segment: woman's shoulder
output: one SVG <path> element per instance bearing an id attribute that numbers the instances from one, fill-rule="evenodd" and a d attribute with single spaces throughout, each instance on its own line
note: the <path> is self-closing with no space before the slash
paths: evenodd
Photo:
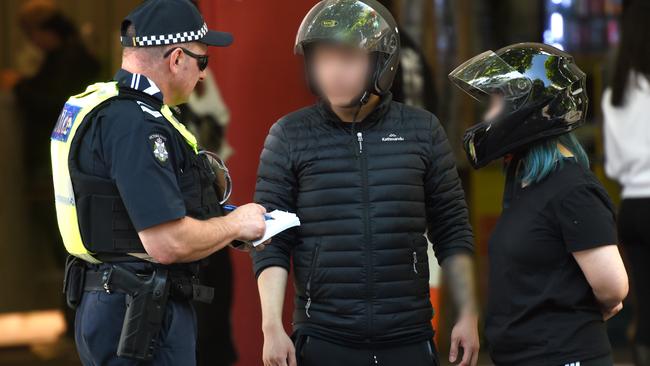
<path id="1" fill-rule="evenodd" d="M 560 197 L 570 191 L 582 187 L 590 187 L 596 189 L 604 189 L 599 180 L 589 168 L 584 166 L 573 159 L 567 159 L 560 164 L 559 164 L 558 168 L 550 174 L 547 179 L 549 185 L 557 187 L 555 197 Z"/>
<path id="2" fill-rule="evenodd" d="M 606 190 L 602 184 L 590 169 L 572 160 L 567 160 L 554 172 L 548 177 L 550 183 L 554 185 L 557 189 L 551 200 L 561 204 L 570 202 L 577 204 L 581 201 L 599 201 L 609 207 L 613 206 Z"/>

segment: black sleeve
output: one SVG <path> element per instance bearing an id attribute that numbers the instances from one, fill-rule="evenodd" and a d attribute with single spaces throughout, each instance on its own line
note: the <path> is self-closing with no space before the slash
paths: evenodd
<path id="1" fill-rule="evenodd" d="M 459 253 L 473 253 L 473 236 L 468 216 L 468 211 L 463 190 L 454 159 L 446 134 L 436 118 L 432 116 L 432 130 L 433 134 L 431 163 L 425 177 L 426 211 L 428 232 L 427 236 L 432 243 L 434 251 L 439 263 L 443 262 L 447 257 Z"/>
<path id="2" fill-rule="evenodd" d="M 267 137 L 261 154 L 256 183 L 255 202 L 263 206 L 269 211 L 277 209 L 291 212 L 295 212 L 295 196 L 297 184 L 290 157 L 290 151 L 288 143 L 281 126 L 277 123 L 272 126 Z M 265 269 L 272 266 L 281 266 L 289 271 L 291 252 L 295 243 L 296 227 L 285 231 L 273 237 L 271 244 L 261 251 L 251 251 L 254 271 L 257 277 Z"/>
<path id="3" fill-rule="evenodd" d="M 555 215 L 557 219 L 567 251 L 572 252 L 590 249 L 601 246 L 618 244 L 613 205 L 609 197 L 602 187 L 590 185 L 582 185 L 572 189 L 567 193 L 556 203 Z"/>
<path id="4" fill-rule="evenodd" d="M 173 166 L 178 152 L 173 150 L 170 138 L 171 131 L 162 123 L 145 118 L 139 106 L 132 102 L 119 102 L 119 107 L 111 108 L 110 113 L 105 113 L 102 122 L 102 149 L 104 161 L 109 165 L 111 178 L 115 181 L 130 218 L 137 231 L 170 221 L 184 217 L 186 213 L 184 202 Z"/>

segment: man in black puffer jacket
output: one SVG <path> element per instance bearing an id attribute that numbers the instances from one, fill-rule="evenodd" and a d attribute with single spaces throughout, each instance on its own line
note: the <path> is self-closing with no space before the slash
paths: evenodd
<path id="1" fill-rule="evenodd" d="M 269 210 L 279 209 L 298 213 L 302 226 L 276 236 L 264 251 L 252 253 L 262 303 L 265 365 L 367 365 L 437 365 L 432 339 L 432 308 L 429 298 L 429 272 L 425 231 L 442 266 L 459 307 L 459 319 L 452 333 L 450 361 L 455 362 L 460 348 L 464 349 L 461 365 L 475 365 L 478 351 L 477 319 L 474 305 L 471 263 L 473 241 L 464 195 L 446 136 L 436 117 L 427 112 L 394 102 L 389 92 L 399 61 L 399 38 L 393 18 L 386 9 L 373 0 L 325 0 L 316 5 L 304 20 L 297 38 L 296 51 L 305 55 L 308 78 L 313 91 L 322 98 L 320 103 L 285 116 L 271 128 L 261 156 L 255 200 Z M 292 258 L 295 288 L 293 345 L 282 327 L 281 318 L 285 289 Z"/>

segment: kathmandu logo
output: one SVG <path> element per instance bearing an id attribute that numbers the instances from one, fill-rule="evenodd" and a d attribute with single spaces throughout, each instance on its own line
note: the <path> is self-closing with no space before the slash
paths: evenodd
<path id="1" fill-rule="evenodd" d="M 397 135 L 397 134 L 392 133 L 387 136 L 388 137 L 383 137 L 382 140 L 384 142 L 400 141 L 404 141 L 405 139 L 402 137 Z"/>

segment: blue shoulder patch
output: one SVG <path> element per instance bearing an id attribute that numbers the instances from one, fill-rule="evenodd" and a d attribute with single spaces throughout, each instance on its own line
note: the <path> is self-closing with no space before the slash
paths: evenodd
<path id="1" fill-rule="evenodd" d="M 77 115 L 81 109 L 81 107 L 73 105 L 66 103 L 58 119 L 51 136 L 52 139 L 64 142 L 68 140 L 69 135 Z"/>

